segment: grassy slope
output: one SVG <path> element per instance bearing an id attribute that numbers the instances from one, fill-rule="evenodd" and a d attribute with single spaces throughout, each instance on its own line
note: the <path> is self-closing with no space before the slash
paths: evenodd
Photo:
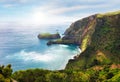
<path id="1" fill-rule="evenodd" d="M 110 65 L 116 63 L 116 64 L 120 63 L 120 12 L 112 12 L 114 13 L 110 13 L 104 14 L 100 16 L 100 14 L 97 15 L 96 22 L 97 23 L 95 29 L 95 31 L 91 37 L 91 42 L 91 44 L 89 45 L 85 45 L 83 46 L 87 46 L 85 51 L 83 51 L 79 57 L 77 59 L 70 61 L 69 62 L 66 68 L 67 69 L 75 69 L 73 70 L 85 69 L 91 67 L 95 65 Z M 83 43 L 81 44 L 85 44 L 86 39 L 87 38 L 83 39 Z M 87 42 L 90 41 L 90 39 L 88 40 L 87 41 Z"/>

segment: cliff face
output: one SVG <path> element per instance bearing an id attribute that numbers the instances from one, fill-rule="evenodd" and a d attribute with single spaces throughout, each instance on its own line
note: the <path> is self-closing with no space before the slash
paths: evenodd
<path id="1" fill-rule="evenodd" d="M 70 40 L 74 40 L 74 42 L 81 45 L 82 46 L 80 46 L 82 51 L 84 51 L 86 49 L 87 45 L 89 45 L 91 40 L 90 40 L 93 33 L 94 33 L 96 24 L 96 16 L 98 15 L 93 15 L 88 17 L 87 17 L 81 20 L 76 21 L 75 23 L 71 24 L 70 28 L 68 28 L 65 32 L 65 37 L 64 35 L 63 40 L 69 39 Z"/>
<path id="2" fill-rule="evenodd" d="M 66 67 L 66 69 L 84 69 L 97 65 L 106 65 L 119 64 L 120 62 L 120 11 L 118 11 L 116 12 L 109 13 L 103 14 L 98 14 L 87 17 L 77 21 L 70 26 L 71 27 L 67 29 L 63 38 L 63 40 L 69 39 L 70 40 L 74 40 L 74 42 L 79 43 L 81 48 L 82 52 L 77 58 L 70 60 L 69 61 Z"/>

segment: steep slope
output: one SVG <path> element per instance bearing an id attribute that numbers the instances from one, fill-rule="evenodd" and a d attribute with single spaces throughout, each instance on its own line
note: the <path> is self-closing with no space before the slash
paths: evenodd
<path id="1" fill-rule="evenodd" d="M 93 15 L 88 17 L 81 19 L 83 20 L 78 20 L 78 21 L 72 24 L 71 24 L 70 28 L 67 29 L 64 34 L 65 34 L 65 35 L 62 40 L 63 40 L 63 41 L 67 39 L 68 40 L 73 41 L 75 43 L 80 44 L 82 48 L 81 47 L 82 51 L 84 51 L 88 44 L 89 45 L 90 44 L 90 40 L 88 40 L 92 38 L 91 37 L 95 30 L 96 22 L 96 16 L 98 15 Z"/>
<path id="2" fill-rule="evenodd" d="M 76 42 L 80 44 L 80 49 L 81 47 L 82 53 L 78 56 L 80 57 L 70 60 L 69 61 L 66 67 L 66 69 L 76 69 L 76 70 L 89 68 L 90 67 L 98 65 L 102 66 L 105 65 L 119 64 L 120 62 L 120 11 L 118 11 L 116 12 L 109 13 L 103 14 L 98 14 L 87 17 L 81 20 L 79 20 L 71 25 L 70 28 L 67 29 L 65 33 L 65 37 L 63 37 L 63 40 L 67 39 L 72 40 L 74 39 L 75 41 Z M 71 37 L 72 35 L 72 39 Z"/>

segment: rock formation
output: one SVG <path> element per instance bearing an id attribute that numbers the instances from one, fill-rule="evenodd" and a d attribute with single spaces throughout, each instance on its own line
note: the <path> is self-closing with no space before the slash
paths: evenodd
<path id="1" fill-rule="evenodd" d="M 61 38 L 60 34 L 58 33 L 54 34 L 46 33 L 42 33 L 44 34 L 39 34 L 38 37 L 40 39 L 57 39 Z"/>

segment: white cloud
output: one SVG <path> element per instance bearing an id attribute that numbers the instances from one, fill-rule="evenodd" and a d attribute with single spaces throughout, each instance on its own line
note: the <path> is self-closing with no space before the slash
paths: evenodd
<path id="1" fill-rule="evenodd" d="M 74 22 L 74 21 L 89 15 L 97 13 L 99 13 L 94 11 L 95 10 L 100 11 L 97 9 L 99 9 L 103 10 L 99 12 L 105 12 L 107 11 L 103 9 L 105 8 L 109 8 L 113 7 L 117 4 L 120 3 L 120 2 L 117 1 L 119 0 L 112 1 L 114 0 L 106 1 L 102 1 L 104 0 L 99 1 L 93 0 L 80 0 L 76 2 L 85 2 L 87 2 L 86 3 L 82 5 L 72 5 L 68 7 L 68 6 L 65 5 L 68 3 L 66 3 L 62 5 L 58 3 L 60 2 L 64 2 L 62 1 L 52 0 L 51 2 L 48 0 L 47 0 L 46 4 L 38 6 L 36 6 L 32 9 L 31 10 L 30 12 L 25 12 L 26 16 L 23 16 L 19 15 L 19 17 L 9 17 L 8 21 L 14 21 L 20 23 L 22 25 L 43 25 L 54 24 L 58 24 L 63 23 L 61 24 L 68 22 Z M 8 0 L 10 1 L 6 0 L 0 0 L 6 2 L 8 1 L 9 2 L 15 1 L 13 2 L 26 3 L 32 1 L 39 1 L 37 0 Z M 91 5 L 87 3 L 88 2 L 92 2 L 90 3 L 95 2 L 93 3 L 98 2 L 102 2 L 104 3 Z M 6 7 L 12 7 L 16 5 L 11 4 L 7 4 L 3 6 Z M 114 9 L 107 9 L 110 10 L 114 10 L 117 8 L 112 8 Z M 88 11 L 91 9 L 91 12 Z M 76 11 L 80 11 L 81 12 L 76 12 Z M 66 15 L 68 14 L 70 13 L 70 15 Z M 84 12 L 85 10 L 87 12 Z M 71 13 L 75 12 L 74 13 L 74 14 Z M 92 11 L 93 8 L 93 13 Z M 68 0 L 67 2 L 69 2 Z M 76 3 L 75 1 L 74 3 Z M 83 9 L 84 11 L 82 11 Z"/>
<path id="2" fill-rule="evenodd" d="M 28 24 L 29 26 L 33 25 L 37 26 L 42 25 L 57 24 L 61 24 L 72 21 L 73 17 L 69 17 L 67 16 L 61 15 L 50 13 L 47 11 L 50 10 L 46 7 L 41 7 L 43 8 L 39 7 L 38 9 L 38 7 L 33 9 L 29 12 L 25 12 L 28 13 L 24 16 L 19 15 L 21 16 L 16 18 L 16 17 L 11 18 L 13 17 L 7 17 L 7 21 L 9 22 L 10 20 L 10 22 L 12 25 L 15 21 L 16 24 L 21 25 L 27 26 Z M 12 20 L 13 22 L 13 23 L 11 23 Z M 42 10 L 45 9 L 45 11 Z M 3 20 L 5 20 L 4 17 Z"/>
<path id="3" fill-rule="evenodd" d="M 4 4 L 3 6 L 4 8 L 8 8 L 16 6 L 15 4 Z"/>
<path id="4" fill-rule="evenodd" d="M 0 2 L 19 2 L 23 3 L 31 1 L 35 1 L 33 0 L 0 0 Z"/>
<path id="5" fill-rule="evenodd" d="M 31 25 L 29 26 L 33 25 L 37 26 L 42 25 L 57 24 L 63 24 L 69 22 L 73 22 L 79 19 L 89 15 L 93 13 L 77 13 L 74 15 L 70 16 L 62 15 L 67 12 L 72 12 L 76 10 L 84 9 L 89 8 L 94 8 L 94 6 L 89 6 L 85 5 L 81 6 L 82 5 L 78 6 L 80 5 L 70 7 L 66 7 L 56 8 L 56 6 L 46 5 L 48 6 L 42 6 L 36 7 L 31 10 L 31 12 L 27 12 L 26 11 L 27 15 L 22 17 L 20 14 L 21 17 L 13 18 L 12 19 L 10 18 L 7 20 L 10 21 L 14 20 L 13 21 L 17 22 L 17 24 L 24 25 Z M 109 5 L 97 5 L 96 8 L 99 7 L 97 8 L 101 7 L 105 7 Z"/>
<path id="6" fill-rule="evenodd" d="M 32 0 L 16 0 L 22 3 L 24 3 Z"/>
<path id="7" fill-rule="evenodd" d="M 66 7 L 62 7 L 57 9 L 50 10 L 47 12 L 55 14 L 60 14 L 71 11 L 82 9 L 87 7 L 85 6 L 81 6 L 77 5 L 79 6 Z"/>
<path id="8" fill-rule="evenodd" d="M 57 8 L 50 10 L 48 10 L 48 13 L 57 14 L 62 14 L 68 12 L 70 12 L 78 10 L 85 9 L 98 8 L 103 8 L 111 6 L 109 5 L 104 4 L 102 5 L 77 5 L 69 7 L 65 7 Z"/>

